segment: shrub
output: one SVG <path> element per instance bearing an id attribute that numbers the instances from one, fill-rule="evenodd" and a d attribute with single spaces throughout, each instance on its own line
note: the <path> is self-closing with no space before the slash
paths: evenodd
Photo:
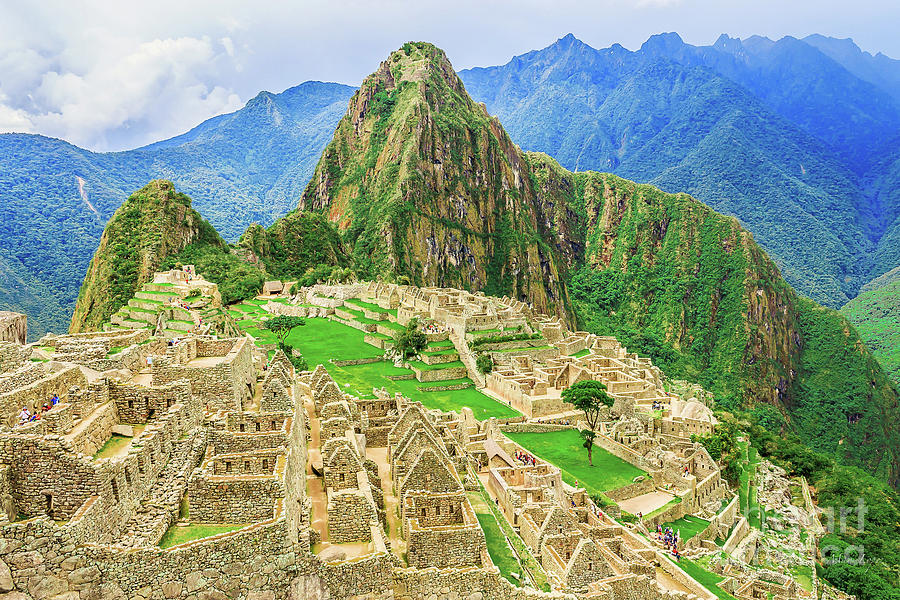
<path id="1" fill-rule="evenodd" d="M 485 374 L 490 373 L 493 369 L 494 364 L 492 357 L 488 354 L 480 354 L 476 359 L 476 367 L 480 373 Z"/>

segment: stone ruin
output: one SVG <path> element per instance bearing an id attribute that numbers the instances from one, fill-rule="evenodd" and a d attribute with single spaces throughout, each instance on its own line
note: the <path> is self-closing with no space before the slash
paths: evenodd
<path id="1" fill-rule="evenodd" d="M 335 319 L 350 317 L 354 298 L 379 306 L 381 312 L 363 304 L 367 341 L 385 346 L 385 321 L 404 324 L 417 317 L 427 331 L 485 392 L 524 413 L 515 423 L 478 422 L 469 409 L 445 413 L 381 389 L 361 398 L 345 393 L 323 365 L 298 373 L 283 352 L 261 353 L 248 338 L 184 333 L 174 337 L 152 327 L 109 327 L 104 332 L 46 337 L 34 344 L 0 341 L 0 593 L 16 599 L 225 599 L 282 600 L 294 598 L 524 600 L 528 599 L 675 600 L 710 597 L 707 591 L 663 555 L 638 525 L 623 526 L 618 505 L 597 505 L 584 489 L 565 484 L 558 468 L 540 459 L 526 465 L 513 457 L 522 450 L 503 434 L 508 431 L 555 431 L 578 426 L 578 414 L 561 401 L 561 390 L 580 379 L 602 380 L 617 400 L 603 424 L 597 444 L 649 474 L 608 494 L 619 505 L 664 491 L 682 501 L 659 515 L 657 521 L 695 513 L 711 517 L 710 527 L 691 543 L 696 548 L 726 534 L 726 547 L 741 552 L 748 536 L 732 500 L 718 513 L 710 508 L 730 496 L 714 461 L 689 436 L 713 432 L 716 424 L 710 413 L 666 391 L 660 370 L 607 338 L 571 331 L 518 301 L 453 290 L 372 283 L 302 289 L 297 297 L 314 307 L 271 302 L 272 311 L 296 309 Z M 483 498 L 507 525 L 535 562 L 511 584 L 494 564 L 480 520 Z M 729 574 L 723 584 L 737 597 L 795 597 L 791 580 Z M 487 352 L 495 359 L 496 371 L 480 380 L 473 365 L 478 354 Z M 215 535 L 174 544 L 180 533 L 206 527 L 219 528 Z M 178 285 L 183 271 L 156 276 L 156 286 Z M 538 590 L 531 570 L 545 574 L 551 592 Z M 21 406 L 40 414 L 40 419 L 20 423 Z M 51 395 L 60 401 L 43 411 Z"/>

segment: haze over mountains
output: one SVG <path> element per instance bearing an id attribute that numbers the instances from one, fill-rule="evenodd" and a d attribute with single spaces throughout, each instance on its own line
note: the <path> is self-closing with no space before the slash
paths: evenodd
<path id="1" fill-rule="evenodd" d="M 861 52 L 851 41 L 813 36 L 805 40 L 752 38 L 742 41 L 723 36 L 711 47 L 685 45 L 676 34 L 655 35 L 635 53 L 616 45 L 598 51 L 568 35 L 547 48 L 516 57 L 506 65 L 462 71 L 459 75 L 474 99 L 485 103 L 524 150 L 544 151 L 572 170 L 598 169 L 656 185 L 670 192 L 689 192 L 718 211 L 737 216 L 775 260 L 790 283 L 802 293 L 829 306 L 840 307 L 868 281 L 900 264 L 900 61 Z M 266 225 L 295 206 L 354 89 L 348 86 L 308 82 L 279 94 L 261 93 L 238 112 L 210 119 L 184 135 L 132 151 L 98 155 L 42 136 L 16 134 L 0 136 L 0 305 L 30 313 L 32 335 L 66 328 L 79 286 L 106 220 L 128 194 L 156 176 L 168 178 L 194 199 L 194 206 L 231 241 L 253 221 Z"/>

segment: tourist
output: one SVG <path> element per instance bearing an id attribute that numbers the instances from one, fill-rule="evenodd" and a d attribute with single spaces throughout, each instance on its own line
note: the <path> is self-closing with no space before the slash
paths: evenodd
<path id="1" fill-rule="evenodd" d="M 58 394 L 54 394 L 51 399 L 51 404 L 54 406 L 59 403 L 60 400 Z"/>
<path id="2" fill-rule="evenodd" d="M 27 408 L 28 407 L 23 406 L 21 411 L 19 415 L 19 424 L 22 425 L 30 421 L 31 415 Z"/>

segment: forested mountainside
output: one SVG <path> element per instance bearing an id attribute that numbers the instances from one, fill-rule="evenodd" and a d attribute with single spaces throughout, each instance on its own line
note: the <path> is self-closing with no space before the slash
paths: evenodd
<path id="1" fill-rule="evenodd" d="M 67 328 L 81 282 L 108 219 L 127 195 L 154 178 L 167 178 L 193 197 L 195 203 L 226 238 L 234 240 L 252 222 L 268 224 L 289 210 L 303 189 L 354 88 L 309 81 L 279 94 L 261 93 L 239 111 L 210 119 L 182 136 L 128 152 L 93 153 L 55 139 L 23 134 L 0 134 L 0 306 L 29 314 L 29 333 L 33 340 L 49 330 L 60 332 Z"/>
<path id="2" fill-rule="evenodd" d="M 704 384 L 733 406 L 774 405 L 810 445 L 897 482 L 900 471 L 900 434 L 897 391 L 841 314 L 799 297 L 781 276 L 780 271 L 737 220 L 719 214 L 685 194 L 669 194 L 607 174 L 567 171 L 546 155 L 524 153 L 511 144 L 500 123 L 469 98 L 442 51 L 420 42 L 393 53 L 355 94 L 299 203 L 299 212 L 317 212 L 337 225 L 352 256 L 352 266 L 363 279 L 384 276 L 403 278 L 420 285 L 451 285 L 521 298 L 570 320 L 574 316 L 596 333 L 613 333 L 675 374 Z"/>
<path id="3" fill-rule="evenodd" d="M 69 330 L 73 333 L 96 330 L 133 296 L 140 286 L 150 281 L 153 275 L 168 257 L 176 255 L 191 244 L 211 246 L 224 252 L 226 245 L 214 228 L 191 207 L 191 199 L 183 193 L 176 192 L 173 184 L 169 181 L 155 180 L 133 194 L 118 208 L 105 228 L 80 291 Z"/>
<path id="4" fill-rule="evenodd" d="M 570 170 L 598 169 L 655 185 L 669 192 L 688 192 L 720 212 L 737 216 L 775 260 L 788 280 L 800 292 L 835 308 L 843 305 L 866 281 L 895 266 L 890 244 L 878 244 L 896 217 L 897 199 L 888 197 L 872 184 L 885 173 L 884 149 L 900 148 L 893 140 L 900 129 L 900 107 L 889 91 L 860 78 L 815 46 L 789 37 L 775 42 L 763 38 L 733 39 L 723 36 L 713 47 L 688 46 L 674 33 L 649 39 L 640 50 L 632 52 L 618 45 L 598 51 L 568 35 L 544 49 L 524 54 L 501 66 L 466 70 L 459 73 L 471 94 L 504 122 L 513 140 L 525 149 L 546 152 Z"/>
<path id="5" fill-rule="evenodd" d="M 866 285 L 861 290 L 860 295 L 849 302 L 841 309 L 841 313 L 852 323 L 866 344 L 892 378 L 896 384 L 900 385 L 900 266 Z"/>

